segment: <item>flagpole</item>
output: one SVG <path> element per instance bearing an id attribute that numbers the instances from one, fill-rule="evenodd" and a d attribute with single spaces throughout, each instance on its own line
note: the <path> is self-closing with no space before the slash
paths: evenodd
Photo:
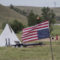
<path id="1" fill-rule="evenodd" d="M 53 50 L 52 45 L 51 36 L 50 38 L 50 44 L 51 52 L 52 60 L 54 60 Z"/>
<path id="2" fill-rule="evenodd" d="M 52 57 L 52 60 L 54 60 L 54 55 L 53 55 L 53 47 L 52 46 L 51 34 L 49 38 L 50 40 L 51 57 Z M 49 33 L 50 33 L 50 27 L 49 27 Z M 50 25 L 49 25 L 50 26 Z"/>

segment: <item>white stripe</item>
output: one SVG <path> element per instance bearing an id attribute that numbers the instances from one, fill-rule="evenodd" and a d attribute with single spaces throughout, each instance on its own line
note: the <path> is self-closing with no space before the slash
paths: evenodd
<path id="1" fill-rule="evenodd" d="M 27 30 L 22 31 L 25 32 L 32 30 L 33 29 L 29 29 Z"/>
<path id="2" fill-rule="evenodd" d="M 44 23 L 48 23 L 49 25 L 49 22 L 47 21 L 45 22 L 43 22 L 39 24 L 35 25 L 35 26 L 43 24 L 47 25 Z"/>
<path id="3" fill-rule="evenodd" d="M 38 30 L 49 29 L 48 27 L 44 27 L 46 28 L 36 29 Z"/>
<path id="4" fill-rule="evenodd" d="M 41 23 L 34 26 L 23 29 L 23 33 L 25 31 L 27 31 L 32 30 L 27 28 L 32 28 L 39 25 L 43 24 L 47 25 L 44 23 L 48 23 L 48 21 Z M 26 30 L 26 29 L 27 29 L 28 30 Z"/>
<path id="5" fill-rule="evenodd" d="M 44 27 L 46 28 L 43 28 L 39 29 L 41 28 L 33 30 L 33 31 L 37 31 L 35 32 L 32 33 L 35 34 L 33 33 L 37 33 L 38 30 L 49 29 L 49 27 Z M 32 34 L 28 32 L 27 32 L 23 33 L 22 37 L 23 36 L 27 34 Z"/>
<path id="6" fill-rule="evenodd" d="M 40 27 L 49 26 L 49 24 L 44 24 L 46 25 L 38 26 L 38 25 L 35 27 Z"/>
<path id="7" fill-rule="evenodd" d="M 49 24 L 45 24 L 47 25 L 38 26 L 34 27 L 37 28 L 35 27 L 39 28 L 37 27 L 41 28 L 39 27 L 49 26 Z M 27 32 L 35 28 L 33 27 L 32 29 L 26 30 L 22 32 Z"/>
<path id="8" fill-rule="evenodd" d="M 37 34 L 37 32 L 32 32 L 34 33 L 26 32 L 28 33 L 23 33 L 23 36 L 27 34 L 30 34 L 28 35 L 33 34 Z"/>
<path id="9" fill-rule="evenodd" d="M 35 25 L 34 27 L 31 28 L 34 28 L 35 26 L 41 25 L 40 27 L 43 27 L 43 26 L 49 26 L 49 24 L 41 25 L 41 24 Z M 33 29 L 28 29 L 26 28 L 27 30 L 24 29 L 23 32 L 28 31 Z M 43 23 L 42 23 L 43 24 Z"/>
<path id="10" fill-rule="evenodd" d="M 32 33 L 35 34 L 33 33 L 37 33 L 38 30 L 49 29 L 49 27 L 44 27 L 46 28 L 43 28 L 39 29 L 41 28 L 33 30 L 33 31 L 37 31 L 35 32 Z M 27 32 L 23 33 L 22 37 L 23 36 L 27 34 L 32 34 L 28 32 Z"/>
<path id="11" fill-rule="evenodd" d="M 37 36 L 36 38 L 32 38 L 27 40 L 23 40 L 23 42 L 30 41 L 35 40 L 33 39 L 38 39 Z"/>
<path id="12" fill-rule="evenodd" d="M 25 39 L 37 36 L 38 35 L 34 35 L 30 36 L 24 37 L 22 38 Z"/>
<path id="13" fill-rule="evenodd" d="M 32 30 L 30 29 L 34 27 L 33 25 L 32 27 L 28 27 L 23 29 L 23 32 L 27 30 Z"/>
<path id="14" fill-rule="evenodd" d="M 49 29 L 49 27 L 44 27 L 46 28 L 41 28 L 33 30 L 34 31 L 42 30 L 45 29 Z"/>

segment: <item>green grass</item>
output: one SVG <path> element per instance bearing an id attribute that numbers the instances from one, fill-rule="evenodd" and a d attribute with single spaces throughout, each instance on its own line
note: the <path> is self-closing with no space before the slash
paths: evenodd
<path id="1" fill-rule="evenodd" d="M 23 48 L 25 47 L 20 48 L 8 47 L 0 47 L 0 60 L 52 60 L 51 57 L 50 43 L 49 41 L 44 41 L 42 42 L 46 45 L 42 46 L 33 46 L 35 47 L 31 46 L 33 47 L 29 47 Z M 20 20 L 24 23 L 26 24 L 26 23 L 25 19 L 26 21 L 26 17 L 25 17 L 21 15 L 20 15 L 14 11 L 6 7 L 2 6 L 0 6 L 0 15 L 1 13 L 0 18 L 0 23 L 3 22 L 5 22 L 9 20 L 12 21 L 14 19 L 18 19 L 20 22 Z M 54 56 L 54 60 L 60 60 L 60 39 L 57 41 L 52 41 L 53 49 Z M 31 10 L 33 9 L 36 14 L 38 13 L 40 16 L 41 12 L 40 14 L 41 11 L 41 8 L 37 8 L 31 7 L 33 8 L 29 7 L 30 8 L 25 7 L 21 7 L 21 9 L 25 10 L 25 8 L 27 12 L 28 9 Z M 56 34 L 60 35 L 60 26 L 54 26 L 54 31 L 52 32 L 54 35 L 55 37 Z M 58 17 L 59 16 L 60 16 L 59 12 L 60 12 L 60 10 L 60 9 L 55 9 L 57 10 L 54 9 Z M 19 33 L 16 35 L 18 36 L 20 40 L 22 40 L 21 37 L 21 35 L 23 34 Z M 3 30 L 0 30 L 0 34 L 2 31 Z M 18 8 L 20 8 L 19 6 Z M 39 40 L 38 42 L 40 42 Z M 14 14 L 14 15 L 13 16 L 13 14 Z M 23 21 L 24 21 L 25 22 L 23 22 Z M 59 10 L 59 11 L 58 11 L 58 10 Z"/>
<path id="2" fill-rule="evenodd" d="M 12 48 L 10 47 L 0 48 L 0 60 L 52 60 L 51 57 L 51 53 L 50 46 L 35 46 L 37 47 L 24 48 Z M 60 60 L 60 47 L 58 46 L 53 46 L 54 59 L 56 60 Z"/>
<path id="3" fill-rule="evenodd" d="M 2 29 L 0 29 L 0 35 L 2 33 Z"/>
<path id="4" fill-rule="evenodd" d="M 60 35 L 60 26 L 56 25 L 52 27 L 54 28 L 53 29 L 52 33 L 55 37 L 56 33 L 58 35 Z"/>
<path id="5" fill-rule="evenodd" d="M 46 45 L 40 46 L 29 47 L 23 48 L 25 47 L 19 48 L 4 48 L 5 49 L 9 50 L 10 51 L 12 52 L 8 52 L 8 54 L 6 54 L 10 56 L 7 58 L 8 57 L 3 58 L 6 59 L 10 60 L 8 59 L 11 58 L 11 60 L 52 60 L 51 56 L 50 43 L 49 41 L 42 41 L 42 42 Z M 55 60 L 60 60 L 60 39 L 58 40 L 52 40 L 53 51 L 54 59 Z M 60 31 L 59 33 L 60 29 L 59 30 L 60 26 L 54 26 L 54 31 L 53 32 L 55 36 L 56 34 L 60 35 Z M 23 33 L 19 32 L 21 33 L 17 34 L 21 40 L 21 34 Z M 41 41 L 37 41 L 37 42 L 41 42 Z M 13 53 L 12 51 L 13 49 L 14 51 Z M 11 55 L 12 53 L 12 56 L 9 55 Z M 2 47 L 2 51 L 3 49 Z M 4 54 L 4 56 L 5 56 L 5 55 Z M 16 57 L 16 55 L 17 55 L 17 56 Z M 14 58 L 15 59 L 13 59 L 13 58 Z M 2 58 L 2 60 L 3 60 L 3 59 Z"/>
<path id="6" fill-rule="evenodd" d="M 51 56 L 50 43 L 49 41 L 36 41 L 38 42 L 42 42 L 46 45 L 39 46 L 35 46 L 25 47 L 26 48 L 22 47 L 20 48 L 16 47 L 18 48 L 12 47 L 0 47 L 0 60 L 52 60 Z M 60 60 L 60 39 L 58 40 L 53 40 L 52 42 L 53 48 L 54 60 Z M 18 33 L 17 35 L 21 41 L 21 38 L 22 32 Z M 60 26 L 54 26 L 54 29 L 57 30 L 59 29 L 56 29 L 60 27 Z M 2 31 L 3 30 L 0 30 L 0 34 Z M 56 32 L 55 31 L 55 33 L 56 33 Z"/>

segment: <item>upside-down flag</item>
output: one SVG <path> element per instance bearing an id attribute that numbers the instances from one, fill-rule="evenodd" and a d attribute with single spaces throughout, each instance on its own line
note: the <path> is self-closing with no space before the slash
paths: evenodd
<path id="1" fill-rule="evenodd" d="M 23 42 L 26 42 L 33 41 L 41 39 L 50 37 L 49 30 L 49 23 L 50 22 L 47 21 L 43 22 L 31 27 L 25 28 L 23 30 L 22 38 Z"/>

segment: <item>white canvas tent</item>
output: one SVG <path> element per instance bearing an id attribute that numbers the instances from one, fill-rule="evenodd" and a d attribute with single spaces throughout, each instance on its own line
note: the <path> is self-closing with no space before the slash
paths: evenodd
<path id="1" fill-rule="evenodd" d="M 0 36 L 0 47 L 6 46 L 9 45 L 15 45 L 17 41 L 18 42 L 21 43 L 19 39 L 18 39 L 16 35 L 12 29 L 7 23 L 1 35 Z"/>

